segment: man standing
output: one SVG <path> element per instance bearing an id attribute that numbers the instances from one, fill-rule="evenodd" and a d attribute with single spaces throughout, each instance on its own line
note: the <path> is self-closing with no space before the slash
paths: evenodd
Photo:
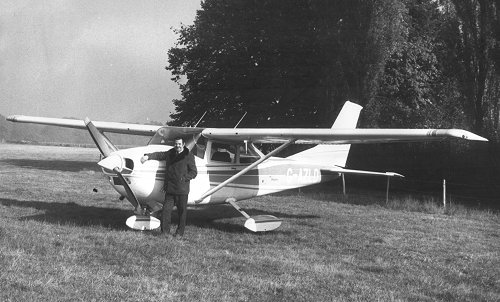
<path id="1" fill-rule="evenodd" d="M 179 218 L 179 222 L 174 237 L 183 237 L 187 214 L 187 203 L 190 186 L 190 180 L 197 176 L 197 170 L 193 154 L 185 146 L 183 139 L 179 137 L 174 139 L 174 147 L 168 151 L 164 152 L 157 152 L 146 154 L 141 158 L 141 164 L 148 160 L 166 160 L 165 173 L 165 180 L 163 189 L 165 192 L 165 200 L 162 213 L 161 230 L 166 235 L 170 234 L 171 215 L 174 202 L 177 207 Z"/>

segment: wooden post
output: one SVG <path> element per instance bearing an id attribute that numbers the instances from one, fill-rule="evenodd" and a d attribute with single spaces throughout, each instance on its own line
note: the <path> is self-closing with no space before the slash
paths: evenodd
<path id="1" fill-rule="evenodd" d="M 388 204 L 389 194 L 390 180 L 390 176 L 388 176 L 387 179 L 386 195 L 386 204 Z"/>
<path id="2" fill-rule="evenodd" d="M 343 173 L 341 174 L 342 176 L 343 192 L 344 197 L 346 194 L 345 178 L 345 174 Z"/>
<path id="3" fill-rule="evenodd" d="M 443 207 L 446 207 L 446 181 L 447 180 L 443 179 Z"/>

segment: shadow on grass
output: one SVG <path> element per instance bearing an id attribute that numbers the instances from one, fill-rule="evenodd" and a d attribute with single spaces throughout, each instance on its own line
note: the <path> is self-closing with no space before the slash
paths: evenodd
<path id="1" fill-rule="evenodd" d="M 22 201 L 14 199 L 10 199 L 0 198 L 0 205 L 10 207 L 31 208 L 43 211 L 45 213 L 23 217 L 19 220 L 31 220 L 43 222 L 47 222 L 52 224 L 73 225 L 85 227 L 90 226 L 101 226 L 118 230 L 128 230 L 125 224 L 126 219 L 132 215 L 132 210 L 127 210 L 112 208 L 104 208 L 92 206 L 85 206 L 74 203 L 46 202 L 40 201 Z M 197 227 L 214 229 L 229 233 L 237 233 L 248 232 L 243 226 L 245 219 L 234 209 L 230 206 L 226 205 L 214 205 L 214 206 L 189 209 L 187 219 L 187 225 L 192 225 Z M 304 219 L 315 218 L 318 216 L 304 215 L 292 215 L 283 213 L 269 212 L 253 209 L 247 209 L 248 213 L 252 215 L 272 215 L 282 218 L 295 218 Z M 174 210 L 172 216 L 172 224 L 175 226 L 178 222 L 177 210 Z M 229 221 L 218 221 L 221 220 L 238 218 L 242 217 L 235 222 Z"/>
<path id="2" fill-rule="evenodd" d="M 202 228 L 209 228 L 218 230 L 229 233 L 244 233 L 249 231 L 244 226 L 245 218 L 241 215 L 230 205 L 214 205 L 210 206 L 206 206 L 192 209 L 189 210 L 188 214 L 187 223 Z M 303 215 L 289 214 L 281 212 L 270 211 L 266 211 L 249 207 L 242 209 L 251 216 L 262 215 L 272 215 L 282 219 L 306 219 L 319 218 L 319 216 L 313 215 Z M 174 211 L 173 218 L 173 223 L 177 223 L 177 218 L 176 211 Z M 274 233 L 288 233 L 278 229 L 272 232 Z M 235 222 L 229 221 L 217 221 L 226 219 L 235 219 Z M 266 234 L 266 232 L 260 234 Z"/>
<path id="3" fill-rule="evenodd" d="M 4 206 L 11 207 L 32 208 L 44 211 L 44 213 L 20 218 L 20 220 L 31 220 L 51 223 L 54 224 L 63 224 L 81 226 L 101 226 L 121 230 L 126 229 L 125 220 L 130 216 L 132 212 L 127 210 L 108 208 L 104 208 L 92 206 L 84 206 L 74 203 L 45 202 L 41 201 L 23 201 L 12 199 L 8 199 L 0 198 L 0 204 Z"/>
<path id="4" fill-rule="evenodd" d="M 87 170 L 96 171 L 100 171 L 100 169 L 95 162 L 81 161 L 59 160 L 46 160 L 24 159 L 5 159 L 0 161 L 2 163 L 3 163 L 20 167 L 25 168 L 37 169 L 42 170 L 55 170 L 67 172 L 77 172 Z"/>

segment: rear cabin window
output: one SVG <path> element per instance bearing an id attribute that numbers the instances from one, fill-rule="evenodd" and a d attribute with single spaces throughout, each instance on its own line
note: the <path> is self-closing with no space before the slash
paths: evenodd
<path id="1" fill-rule="evenodd" d="M 257 161 L 260 157 L 258 153 L 254 149 L 254 145 L 248 145 L 246 148 L 244 144 L 228 144 L 213 142 L 211 145 L 211 155 L 210 162 L 218 162 L 238 164 L 251 163 Z"/>

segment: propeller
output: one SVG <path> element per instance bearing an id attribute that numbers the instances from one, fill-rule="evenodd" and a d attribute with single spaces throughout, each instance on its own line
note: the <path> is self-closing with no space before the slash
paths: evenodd
<path id="1" fill-rule="evenodd" d="M 90 134 L 96 145 L 104 157 L 107 157 L 112 153 L 118 150 L 104 134 L 96 128 L 94 124 L 92 123 L 88 117 L 86 117 L 84 122 Z"/>
<path id="2" fill-rule="evenodd" d="M 85 124 L 90 134 L 96 145 L 104 157 L 105 158 L 98 162 L 98 165 L 106 169 L 111 170 L 117 175 L 125 189 L 129 202 L 134 206 L 135 210 L 135 214 L 140 215 L 144 215 L 144 210 L 130 187 L 127 181 L 122 174 L 124 160 L 119 154 L 113 153 L 118 150 L 104 134 L 96 128 L 94 124 L 87 118 L 85 120 Z"/>

